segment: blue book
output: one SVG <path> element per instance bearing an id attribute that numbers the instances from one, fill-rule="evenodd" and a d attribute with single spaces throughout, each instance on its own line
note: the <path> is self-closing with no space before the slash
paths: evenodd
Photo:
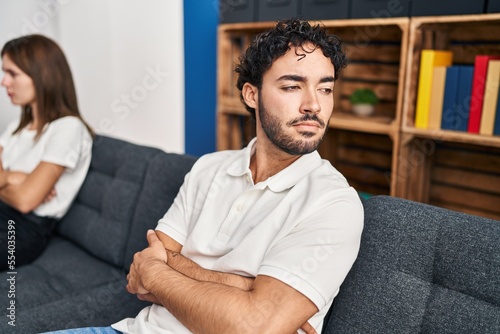
<path id="1" fill-rule="evenodd" d="M 474 66 L 462 66 L 456 65 L 447 68 L 447 69 L 443 102 L 443 110 L 441 127 L 442 129 L 459 131 L 467 131 L 470 112 L 470 103 L 472 88 Z"/>
<path id="2" fill-rule="evenodd" d="M 459 79 L 457 91 L 455 113 L 455 130 L 460 131 L 467 131 L 470 112 L 470 104 L 471 100 L 474 66 L 459 66 Z"/>
<path id="3" fill-rule="evenodd" d="M 456 99 L 458 91 L 459 73 L 459 66 L 451 66 L 447 68 L 446 73 L 445 86 L 444 91 L 442 115 L 441 128 L 447 130 L 455 130 L 455 113 Z"/>
<path id="4" fill-rule="evenodd" d="M 496 135 L 500 135 L 500 99 L 498 99 L 497 102 L 495 117 L 493 134 Z M 500 98 L 500 86 L 499 88 L 499 92 L 498 93 Z"/>

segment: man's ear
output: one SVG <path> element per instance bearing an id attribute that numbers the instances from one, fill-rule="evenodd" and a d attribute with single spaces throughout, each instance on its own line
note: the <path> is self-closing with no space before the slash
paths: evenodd
<path id="1" fill-rule="evenodd" d="M 257 87 L 254 86 L 247 82 L 243 85 L 242 90 L 242 96 L 247 106 L 252 107 L 250 108 L 256 109 L 258 105 L 258 91 Z"/>

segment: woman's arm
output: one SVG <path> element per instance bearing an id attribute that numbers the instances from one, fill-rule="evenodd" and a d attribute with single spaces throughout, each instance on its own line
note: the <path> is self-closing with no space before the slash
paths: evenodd
<path id="1" fill-rule="evenodd" d="M 5 186 L 0 188 L 0 199 L 4 202 L 23 213 L 29 213 L 40 205 L 47 197 L 53 189 L 57 181 L 64 172 L 65 167 L 56 164 L 45 162 L 41 162 L 30 174 L 26 174 L 25 180 L 20 180 L 19 175 L 6 171 L 0 169 L 0 187 L 5 179 Z M 17 180 L 13 179 L 18 176 Z"/>
<path id="2" fill-rule="evenodd" d="M 4 147 L 0 146 L 0 189 L 6 186 L 7 184 L 7 179 L 8 175 L 5 172 L 3 168 L 3 162 L 1 157 L 2 157 L 3 148 Z"/>

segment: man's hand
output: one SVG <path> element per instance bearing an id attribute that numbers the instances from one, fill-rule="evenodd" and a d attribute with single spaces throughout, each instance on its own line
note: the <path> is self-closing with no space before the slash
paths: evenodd
<path id="1" fill-rule="evenodd" d="M 316 330 L 311 326 L 309 322 L 307 322 L 303 325 L 302 325 L 300 329 L 304 331 L 307 334 L 317 334 Z"/>
<path id="2" fill-rule="evenodd" d="M 163 269 L 167 266 L 168 255 L 161 241 L 159 240 L 154 231 L 150 230 L 147 233 L 148 247 L 142 251 L 135 254 L 133 262 L 131 265 L 129 274 L 127 276 L 128 283 L 126 288 L 129 293 L 136 294 L 139 299 L 149 301 L 154 303 L 158 303 L 157 298 L 153 295 L 144 287 L 143 280 L 148 275 L 154 275 L 155 271 Z"/>
<path id="3" fill-rule="evenodd" d="M 54 189 L 56 188 L 52 188 L 47 195 L 43 201 L 43 203 L 46 203 L 53 199 L 57 194 L 56 190 Z"/>

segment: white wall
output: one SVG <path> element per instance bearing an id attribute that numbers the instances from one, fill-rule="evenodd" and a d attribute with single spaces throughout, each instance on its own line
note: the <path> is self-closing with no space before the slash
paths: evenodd
<path id="1" fill-rule="evenodd" d="M 38 32 L 52 38 L 56 38 L 55 34 L 56 28 L 55 21 L 49 18 L 37 5 L 37 1 L 33 0 L 15 1 L 17 0 L 4 0 L 0 2 L 0 49 L 9 40 L 27 34 Z M 0 131 L 2 131 L 11 120 L 20 118 L 20 108 L 12 105 L 6 93 L 5 88 L 0 88 Z M 0 73 L 3 79 L 3 74 L 1 71 Z"/>
<path id="2" fill-rule="evenodd" d="M 48 17 L 47 24 L 35 24 L 30 27 L 41 28 L 40 32 L 56 39 L 65 52 L 73 72 L 81 111 L 84 117 L 98 133 L 125 139 L 137 143 L 158 147 L 166 151 L 183 153 L 184 149 L 184 88 L 182 0 L 37 0 L 23 0 L 23 6 L 16 0 L 1 0 L 0 5 L 0 37 L 11 31 L 18 36 L 30 32 L 25 18 L 39 17 Z M 4 110 L 11 110 L 5 94 L 0 94 L 0 125 L 4 126 Z M 4 16 L 11 18 L 9 22 L 4 21 Z"/>

